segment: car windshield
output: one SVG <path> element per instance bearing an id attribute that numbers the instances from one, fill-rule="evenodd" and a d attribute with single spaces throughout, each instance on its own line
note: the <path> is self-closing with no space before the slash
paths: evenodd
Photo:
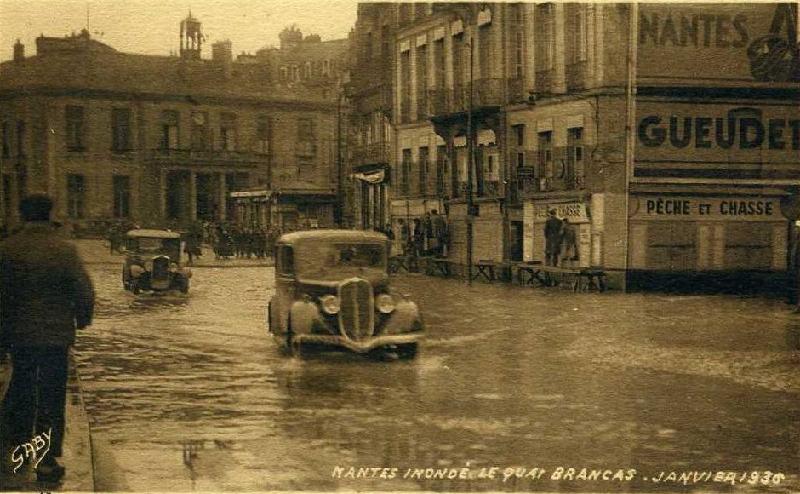
<path id="1" fill-rule="evenodd" d="M 151 254 L 166 254 L 174 256 L 176 252 L 179 252 L 179 239 L 168 239 L 156 238 L 138 237 L 140 238 L 130 239 L 129 246 L 135 252 Z"/>
<path id="2" fill-rule="evenodd" d="M 305 278 L 331 280 L 339 279 L 350 276 L 372 273 L 378 273 L 386 269 L 385 248 L 382 244 L 368 243 L 336 242 L 332 243 L 317 242 L 304 245 L 299 251 L 295 259 L 296 268 L 299 276 Z"/>

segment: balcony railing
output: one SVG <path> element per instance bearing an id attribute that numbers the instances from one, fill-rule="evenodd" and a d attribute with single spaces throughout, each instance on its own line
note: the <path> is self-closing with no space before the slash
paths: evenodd
<path id="1" fill-rule="evenodd" d="M 508 102 L 516 102 L 522 99 L 522 82 L 518 79 L 487 78 L 473 80 L 472 104 L 474 108 L 494 106 L 501 106 Z M 436 89 L 428 91 L 430 104 L 428 106 L 429 114 L 433 116 L 467 111 L 470 103 L 470 86 L 468 82 L 455 85 L 453 89 Z"/>
<path id="2" fill-rule="evenodd" d="M 389 163 L 390 157 L 390 145 L 386 142 L 376 142 L 371 144 L 354 147 L 352 156 L 354 166 L 359 166 L 377 164 L 385 164 Z"/>
<path id="3" fill-rule="evenodd" d="M 562 177 L 534 177 L 527 173 L 521 173 L 518 168 L 516 189 L 520 191 L 524 194 L 562 191 L 577 190 L 582 190 L 585 186 L 585 179 L 583 175 L 566 175 Z"/>
<path id="4" fill-rule="evenodd" d="M 167 164 L 255 164 L 265 162 L 269 160 L 269 155 L 251 152 L 220 150 L 164 149 L 159 148 L 150 150 L 145 153 L 145 160 L 151 162 Z"/>
<path id="5" fill-rule="evenodd" d="M 477 199 L 486 198 L 501 198 L 503 192 L 500 181 L 494 180 L 481 180 L 479 179 L 475 181 L 473 189 L 473 198 Z M 454 191 L 453 197 L 458 198 L 465 198 L 467 195 L 467 182 L 461 180 Z"/>

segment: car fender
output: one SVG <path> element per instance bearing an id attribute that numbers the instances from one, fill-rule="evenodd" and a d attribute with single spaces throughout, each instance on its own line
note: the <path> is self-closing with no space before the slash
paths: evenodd
<path id="1" fill-rule="evenodd" d="M 322 322 L 320 313 L 316 304 L 310 301 L 300 300 L 293 303 L 290 309 L 289 319 L 291 328 L 287 328 L 294 334 L 307 334 L 311 333 L 314 326 Z"/>
<path id="2" fill-rule="evenodd" d="M 416 303 L 406 300 L 399 300 L 396 305 L 395 309 L 390 315 L 384 326 L 383 333 L 392 334 L 403 333 L 423 330 L 424 327 L 419 309 Z"/>

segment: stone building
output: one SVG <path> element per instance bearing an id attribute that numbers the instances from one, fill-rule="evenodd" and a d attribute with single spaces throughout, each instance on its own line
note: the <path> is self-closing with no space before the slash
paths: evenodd
<path id="1" fill-rule="evenodd" d="M 544 221 L 550 209 L 573 224 L 577 240 L 564 266 L 602 266 L 615 286 L 644 286 L 650 281 L 690 275 L 719 279 L 746 274 L 771 276 L 785 272 L 790 249 L 790 220 L 796 219 L 800 80 L 795 4 L 672 4 L 444 3 L 395 5 L 394 61 L 390 205 L 392 219 L 416 217 L 433 208 L 445 209 L 450 227 L 450 257 L 462 264 L 466 261 L 466 224 L 473 222 L 473 259 L 544 261 Z M 471 188 L 474 205 L 468 212 L 466 197 Z"/>
<path id="2" fill-rule="evenodd" d="M 389 197 L 394 131 L 392 124 L 393 105 L 392 96 L 394 65 L 394 37 L 398 24 L 397 14 L 398 4 L 386 3 L 359 3 L 356 24 L 353 32 L 349 79 L 346 88 L 350 110 L 348 151 L 344 176 L 346 186 L 345 203 L 345 216 L 349 224 L 364 229 L 383 228 L 389 220 Z"/>
<path id="3" fill-rule="evenodd" d="M 235 209 L 229 192 L 257 188 L 281 191 L 283 217 L 289 223 L 313 216 L 319 224 L 332 224 L 335 201 L 336 177 L 333 157 L 336 111 L 335 97 L 302 83 L 291 87 L 273 79 L 269 64 L 234 62 L 230 41 L 214 43 L 210 60 L 201 57 L 203 39 L 200 22 L 190 16 L 181 23 L 180 56 L 151 56 L 123 53 L 90 37 L 87 31 L 62 38 L 39 36 L 35 56 L 26 56 L 22 44 L 15 45 L 14 59 L 0 64 L 0 177 L 0 216 L 6 225 L 16 221 L 16 203 L 24 193 L 45 192 L 54 197 L 56 218 L 79 228 L 92 228 L 115 219 L 128 219 L 144 225 L 183 225 L 196 220 L 231 220 Z"/>

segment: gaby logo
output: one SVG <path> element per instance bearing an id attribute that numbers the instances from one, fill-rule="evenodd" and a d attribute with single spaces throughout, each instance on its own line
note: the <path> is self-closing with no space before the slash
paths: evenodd
<path id="1" fill-rule="evenodd" d="M 33 462 L 33 467 L 35 470 L 49 451 L 51 443 L 52 428 L 50 428 L 47 433 L 43 433 L 34 437 L 31 441 L 17 446 L 12 452 L 11 458 L 14 463 L 13 473 L 16 473 L 23 465 L 28 458 Z"/>
<path id="2" fill-rule="evenodd" d="M 792 3 L 781 3 L 776 6 L 769 34 L 760 37 L 753 40 L 748 47 L 747 54 L 750 61 L 751 73 L 756 80 L 766 82 L 795 82 L 800 81 L 800 53 L 797 40 L 797 5 Z"/>

